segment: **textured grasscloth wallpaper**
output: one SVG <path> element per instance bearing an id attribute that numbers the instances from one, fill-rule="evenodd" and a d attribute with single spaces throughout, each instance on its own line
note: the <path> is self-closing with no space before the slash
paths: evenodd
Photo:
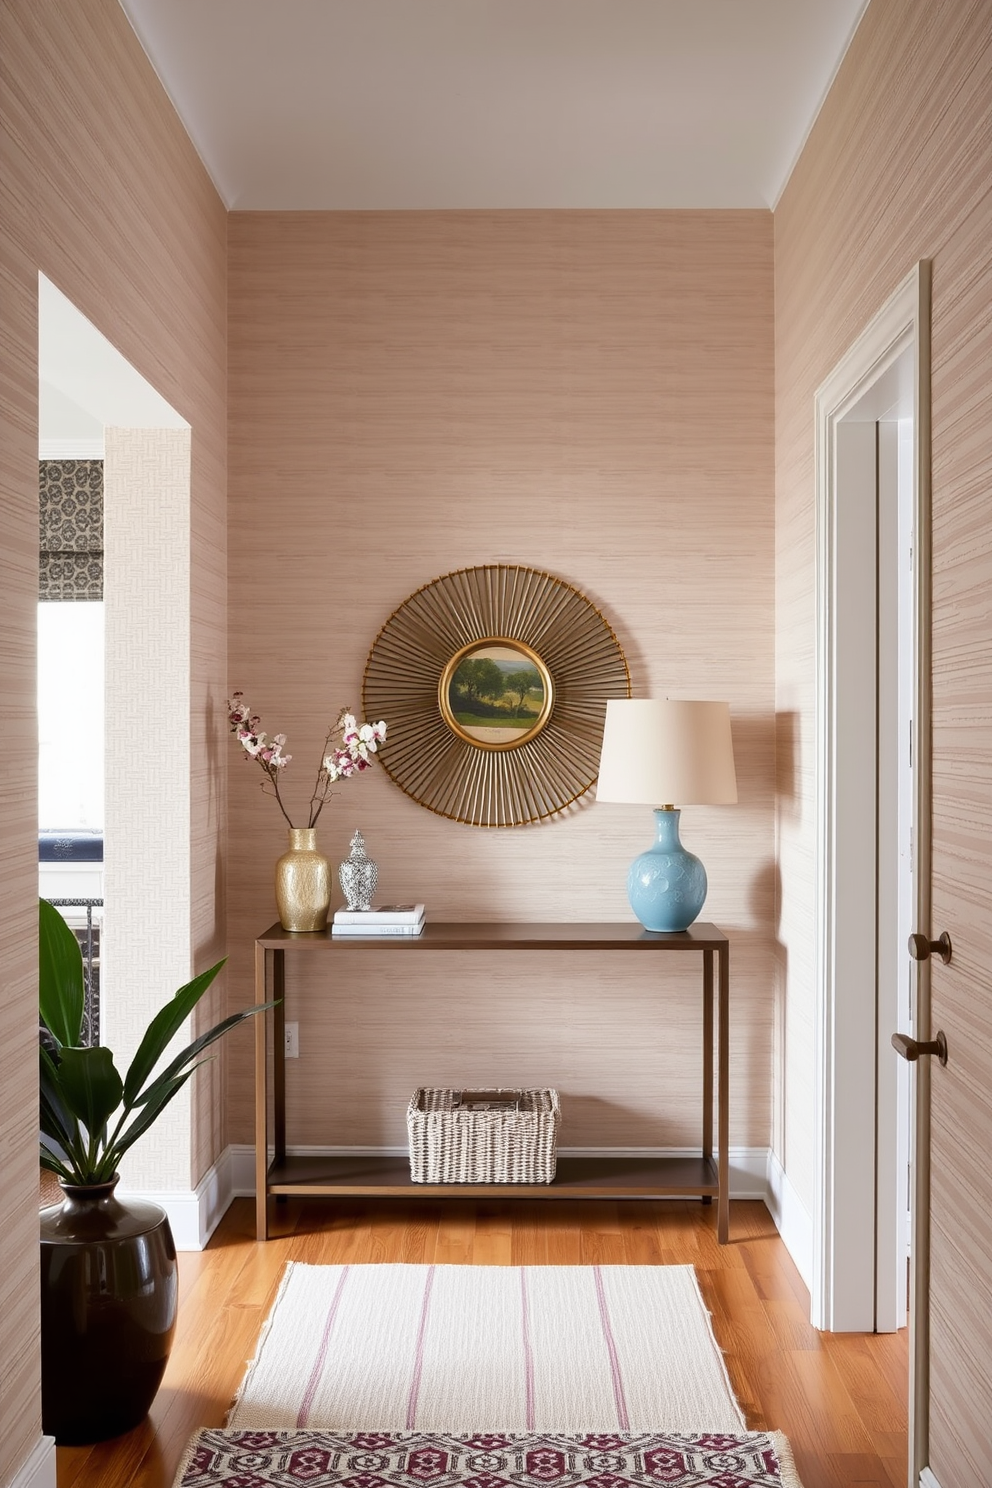
<path id="1" fill-rule="evenodd" d="M 739 807 L 685 810 L 684 837 L 706 861 L 712 890 L 704 914 L 733 934 L 733 1142 L 768 1143 L 773 986 L 772 377 L 772 223 L 768 212 L 389 213 L 233 214 L 230 225 L 230 675 L 271 731 L 285 731 L 294 760 L 282 782 L 301 807 L 327 722 L 342 703 L 359 701 L 364 660 L 381 623 L 414 588 L 455 567 L 506 560 L 552 571 L 580 588 L 606 613 L 628 656 L 635 693 L 730 699 L 740 780 Z M 669 967 L 660 986 L 647 968 L 617 967 L 606 958 L 511 958 L 483 967 L 457 956 L 400 963 L 351 951 L 336 957 L 337 980 L 317 977 L 290 988 L 290 1015 L 300 1020 L 301 1059 L 292 1069 L 291 1142 L 403 1143 L 405 1103 L 418 1083 L 554 1083 L 563 1090 L 563 1145 L 688 1145 L 698 1140 L 699 971 Z M 344 784 L 320 820 L 320 841 L 336 862 L 360 824 L 387 898 L 422 898 L 435 918 L 626 919 L 625 866 L 652 838 L 650 809 L 587 804 L 560 819 L 526 828 L 487 831 L 446 821 L 415 805 L 381 773 Z M 235 757 L 230 772 L 230 997 L 239 1003 L 249 992 L 252 936 L 273 921 L 272 866 L 286 838 L 276 806 L 259 794 L 259 770 Z M 231 1137 L 250 1141 L 251 1069 L 245 1037 L 231 1061 Z"/>
<path id="2" fill-rule="evenodd" d="M 4 62 L 0 125 L 0 257 L 4 331 L 0 347 L 0 682 L 8 763 L 0 781 L 0 966 L 0 1148 L 4 1180 L 0 1197 L 0 1482 L 10 1480 L 40 1435 L 37 1323 L 36 1013 L 37 848 L 35 655 L 38 572 L 37 274 L 42 269 L 193 426 L 192 450 L 189 727 L 178 744 L 190 761 L 191 866 L 190 928 L 175 986 L 194 960 L 207 965 L 223 942 L 222 797 L 216 698 L 223 698 L 225 657 L 226 215 L 116 0 L 11 0 L 0 7 L 0 53 Z M 222 1115 L 197 1120 L 197 1152 L 185 1155 L 190 1183 L 223 1146 Z M 218 1085 L 207 1107 L 220 1113 L 219 1066 L 211 1067 Z M 151 762 L 158 748 L 150 729 L 146 751 Z"/>
<path id="3" fill-rule="evenodd" d="M 242 685 L 270 728 L 286 730 L 304 778 L 337 706 L 358 699 L 363 660 L 381 621 L 418 584 L 459 565 L 503 560 L 546 567 L 578 585 L 607 613 L 628 654 L 636 691 L 730 698 L 734 713 L 742 805 L 685 814 L 685 835 L 711 868 L 710 916 L 734 935 L 734 1142 L 774 1143 L 801 1198 L 811 1200 L 813 390 L 916 257 L 933 255 L 937 917 L 967 903 L 970 929 L 942 996 L 964 1055 L 964 1108 L 945 1111 L 949 1150 L 937 1153 L 959 1224 L 934 1238 L 937 1315 L 986 1326 L 954 1263 L 965 1250 L 989 1294 L 985 1136 L 963 1186 L 953 1151 L 975 1149 L 974 1118 L 987 1104 L 988 841 L 987 739 L 988 523 L 990 44 L 985 0 L 874 0 L 775 216 L 763 213 L 226 215 L 115 0 L 12 0 L 0 8 L 0 48 L 6 63 L 0 136 L 0 269 L 5 287 L 0 396 L 5 432 L 0 459 L 0 681 L 10 768 L 1 776 L 0 1111 L 5 1174 L 0 1210 L 0 1480 L 11 1476 L 40 1431 L 34 1273 L 34 642 L 37 577 L 36 274 L 42 268 L 192 424 L 190 535 L 190 953 L 202 966 L 224 949 L 224 897 L 230 905 L 231 1004 L 249 995 L 251 937 L 274 918 L 270 869 L 284 842 L 279 817 L 232 752 L 221 718 L 227 688 Z M 338 980 L 293 988 L 302 1046 L 289 1132 L 293 1141 L 402 1141 L 401 1106 L 413 1082 L 482 1076 L 555 1079 L 572 1109 L 563 1142 L 694 1141 L 697 992 L 690 973 L 656 986 L 577 959 L 548 968 L 494 966 L 480 997 L 477 967 L 451 956 L 442 971 L 377 975 L 353 952 Z M 418 892 L 437 916 L 625 917 L 624 866 L 649 833 L 642 810 L 589 807 L 534 829 L 486 835 L 429 817 L 377 775 L 341 792 L 321 827 L 330 856 L 342 856 L 354 825 L 364 826 L 390 896 Z M 233 1042 L 226 1126 L 222 1060 L 193 1104 L 191 1182 L 229 1140 L 251 1140 L 249 1040 Z M 949 1351 L 937 1321 L 934 1370 L 947 1377 Z M 229 229 L 231 417 L 226 423 Z M 228 510 L 231 548 L 230 658 L 226 642 Z M 224 854 L 227 765 L 233 828 Z M 975 1333 L 973 1358 L 988 1360 L 989 1338 Z M 773 617 L 778 606 L 777 691 L 773 686 Z"/>
<path id="4" fill-rule="evenodd" d="M 989 978 L 992 955 L 992 774 L 990 768 L 992 653 L 989 406 L 992 378 L 992 18 L 985 0 L 873 0 L 775 215 L 776 328 L 778 705 L 783 723 L 780 775 L 781 938 L 786 977 L 786 1054 L 775 1073 L 785 1098 L 783 1146 L 789 1177 L 812 1207 L 812 948 L 814 851 L 813 712 L 814 499 L 812 402 L 816 387 L 918 258 L 932 258 L 933 688 L 934 759 L 933 932 L 951 930 L 954 962 L 933 972 L 933 1017 L 957 1052 L 953 1071 L 934 1074 L 932 1267 L 932 1468 L 945 1486 L 992 1481 L 988 1383 L 992 1374 L 992 1178 L 986 1156 L 992 1143 L 992 1019 Z"/>

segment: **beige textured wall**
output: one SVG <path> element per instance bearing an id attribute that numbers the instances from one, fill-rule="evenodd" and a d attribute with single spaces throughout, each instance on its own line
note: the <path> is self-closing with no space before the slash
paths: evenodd
<path id="1" fill-rule="evenodd" d="M 192 760 L 193 884 L 191 955 L 205 965 L 223 938 L 220 848 L 225 802 L 215 782 L 225 766 L 212 742 L 224 663 L 225 332 L 226 214 L 115 0 L 7 0 L 0 8 L 0 271 L 4 332 L 0 345 L 0 617 L 0 691 L 4 704 L 5 767 L 0 778 L 0 892 L 4 908 L 0 923 L 0 1163 L 4 1179 L 0 1196 L 0 1483 L 10 1479 L 40 1433 L 37 1342 L 36 1121 L 36 769 L 35 666 L 37 531 L 37 273 L 43 270 L 192 424 L 191 735 L 175 742 Z M 164 742 L 151 719 L 148 734 L 149 766 Z M 215 1154 L 223 1133 L 201 1121 Z"/>
<path id="2" fill-rule="evenodd" d="M 772 238 L 770 213 L 403 213 L 233 214 L 230 229 L 230 679 L 295 756 L 283 784 L 299 810 L 328 723 L 342 703 L 358 703 L 364 659 L 381 623 L 414 588 L 453 568 L 503 560 L 548 569 L 578 586 L 606 613 L 627 652 L 635 693 L 730 699 L 742 795 L 739 808 L 686 810 L 682 834 L 706 861 L 712 889 L 704 914 L 733 935 L 733 1142 L 765 1145 L 769 1136 L 773 881 L 772 532 Z M 289 1016 L 300 1019 L 301 1062 L 292 1068 L 291 1143 L 404 1143 L 404 1104 L 417 1083 L 553 1081 L 564 1093 L 563 1145 L 676 1145 L 698 1141 L 698 973 L 673 971 L 658 989 L 648 969 L 548 956 L 481 967 L 454 957 L 407 968 L 352 949 L 332 990 L 320 977 L 291 989 Z M 345 784 L 320 821 L 320 843 L 336 863 L 361 824 L 386 897 L 422 897 L 436 919 L 626 919 L 625 866 L 652 838 L 649 809 L 592 806 L 532 828 L 488 832 L 437 818 L 408 799 L 381 773 Z M 286 840 L 278 809 L 259 794 L 260 771 L 245 759 L 232 761 L 229 912 L 232 1004 L 250 996 L 250 943 L 274 918 L 272 867 Z M 231 1061 L 231 1139 L 250 1141 L 251 1073 L 246 1036 Z"/>
<path id="3" fill-rule="evenodd" d="M 109 789 L 105 819 L 104 892 L 111 922 L 101 947 L 101 1040 L 114 1050 L 120 1070 L 128 1066 L 152 1017 L 189 977 L 190 915 L 190 772 L 184 750 L 163 750 L 150 771 L 147 756 L 148 718 L 169 718 L 178 738 L 190 731 L 190 631 L 186 604 L 190 575 L 190 437 L 187 429 L 106 429 L 104 463 L 106 716 L 115 722 L 107 731 L 105 758 Z M 181 1190 L 190 1187 L 191 1105 L 180 1095 L 123 1160 L 120 1189 Z M 191 1041 L 188 1023 L 172 1042 L 172 1055 Z M 141 976 L 135 976 L 132 947 L 141 946 Z"/>
<path id="4" fill-rule="evenodd" d="M 969 1044 L 992 1048 L 992 1027 L 976 1009 L 989 1003 L 988 969 L 992 952 L 988 907 L 992 877 L 988 782 L 990 537 L 988 407 L 992 390 L 990 244 L 992 234 L 992 12 L 985 0 L 873 0 L 775 214 L 776 336 L 777 703 L 780 727 L 779 779 L 780 937 L 787 996 L 780 1014 L 786 1049 L 775 1077 L 786 1099 L 776 1138 L 789 1178 L 812 1210 L 814 758 L 814 530 L 813 399 L 815 390 L 857 334 L 919 258 L 933 258 L 933 500 L 934 506 L 935 932 L 947 923 L 964 938 L 980 976 L 961 992 L 961 1016 Z M 987 1216 L 992 1198 L 983 1205 L 972 1193 L 968 1211 Z M 976 1120 L 989 1101 L 986 1096 L 968 1105 Z M 989 1275 L 987 1222 L 982 1275 Z"/>

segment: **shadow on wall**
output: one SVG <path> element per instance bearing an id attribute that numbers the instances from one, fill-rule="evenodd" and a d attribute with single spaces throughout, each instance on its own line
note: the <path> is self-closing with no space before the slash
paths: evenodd
<path id="1" fill-rule="evenodd" d="M 751 877 L 748 889 L 748 906 L 753 922 L 762 927 L 762 936 L 754 937 L 763 941 L 764 927 L 773 925 L 777 926 L 779 910 L 781 880 L 778 865 L 770 858 L 757 867 Z M 746 933 L 735 927 L 735 940 L 746 937 Z"/>
<path id="2" fill-rule="evenodd" d="M 783 819 L 798 822 L 800 814 L 799 764 L 801 752 L 800 715 L 798 711 L 782 711 L 775 714 L 775 728 L 776 796 Z"/>

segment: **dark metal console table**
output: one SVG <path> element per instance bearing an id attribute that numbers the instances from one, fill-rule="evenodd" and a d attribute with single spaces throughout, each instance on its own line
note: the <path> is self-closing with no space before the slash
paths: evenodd
<path id="1" fill-rule="evenodd" d="M 504 1198 L 572 1198 L 647 1199 L 683 1196 L 717 1199 L 717 1231 L 720 1244 L 728 1240 L 729 941 L 714 925 L 696 922 L 686 932 L 650 933 L 635 923 L 430 923 L 418 937 L 353 937 L 333 939 L 330 932 L 290 933 L 275 924 L 255 941 L 255 1003 L 284 998 L 286 957 L 316 953 L 335 956 L 376 953 L 391 956 L 428 955 L 452 950 L 644 952 L 696 952 L 702 955 L 703 1042 L 702 1057 L 702 1138 L 698 1157 L 559 1157 L 556 1178 L 552 1184 L 413 1184 L 406 1157 L 373 1155 L 287 1157 L 285 1107 L 285 1003 L 255 1018 L 255 1063 L 256 1211 L 258 1240 L 267 1240 L 269 1195 Z M 718 962 L 716 1111 L 717 1115 L 716 1160 L 713 1153 L 714 958 Z M 270 1026 L 273 1033 L 273 1159 L 269 1160 L 270 1135 L 267 1039 Z"/>

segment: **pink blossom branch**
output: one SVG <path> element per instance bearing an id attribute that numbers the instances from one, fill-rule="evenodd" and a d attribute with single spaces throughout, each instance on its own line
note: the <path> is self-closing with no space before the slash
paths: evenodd
<path id="1" fill-rule="evenodd" d="M 280 793 L 278 781 L 278 776 L 271 768 L 262 765 L 272 783 L 275 798 L 277 801 L 278 806 L 290 828 L 293 829 L 293 824 L 286 810 Z M 263 793 L 265 790 L 265 781 L 262 784 Z"/>
<path id="2" fill-rule="evenodd" d="M 343 710 L 336 725 L 329 725 L 321 754 L 321 763 L 316 774 L 314 786 L 309 805 L 309 827 L 315 826 L 325 803 L 332 793 L 329 788 L 330 782 L 324 761 L 330 752 L 332 736 L 336 727 L 340 727 L 341 719 L 348 710 Z"/>
<path id="3" fill-rule="evenodd" d="M 386 722 L 359 724 L 348 709 L 344 709 L 326 733 L 321 761 L 316 774 L 309 804 L 308 828 L 314 827 L 324 806 L 333 793 L 331 787 L 337 780 L 361 773 L 372 767 L 376 753 L 386 737 Z M 229 726 L 249 757 L 255 760 L 263 771 L 282 814 L 291 829 L 293 824 L 281 796 L 279 776 L 293 756 L 282 753 L 287 739 L 280 733 L 269 738 L 261 728 L 261 721 L 243 701 L 243 693 L 236 691 L 228 702 Z M 341 732 L 341 744 L 333 748 L 332 740 L 336 730 Z M 263 781 L 263 793 L 269 793 Z"/>

